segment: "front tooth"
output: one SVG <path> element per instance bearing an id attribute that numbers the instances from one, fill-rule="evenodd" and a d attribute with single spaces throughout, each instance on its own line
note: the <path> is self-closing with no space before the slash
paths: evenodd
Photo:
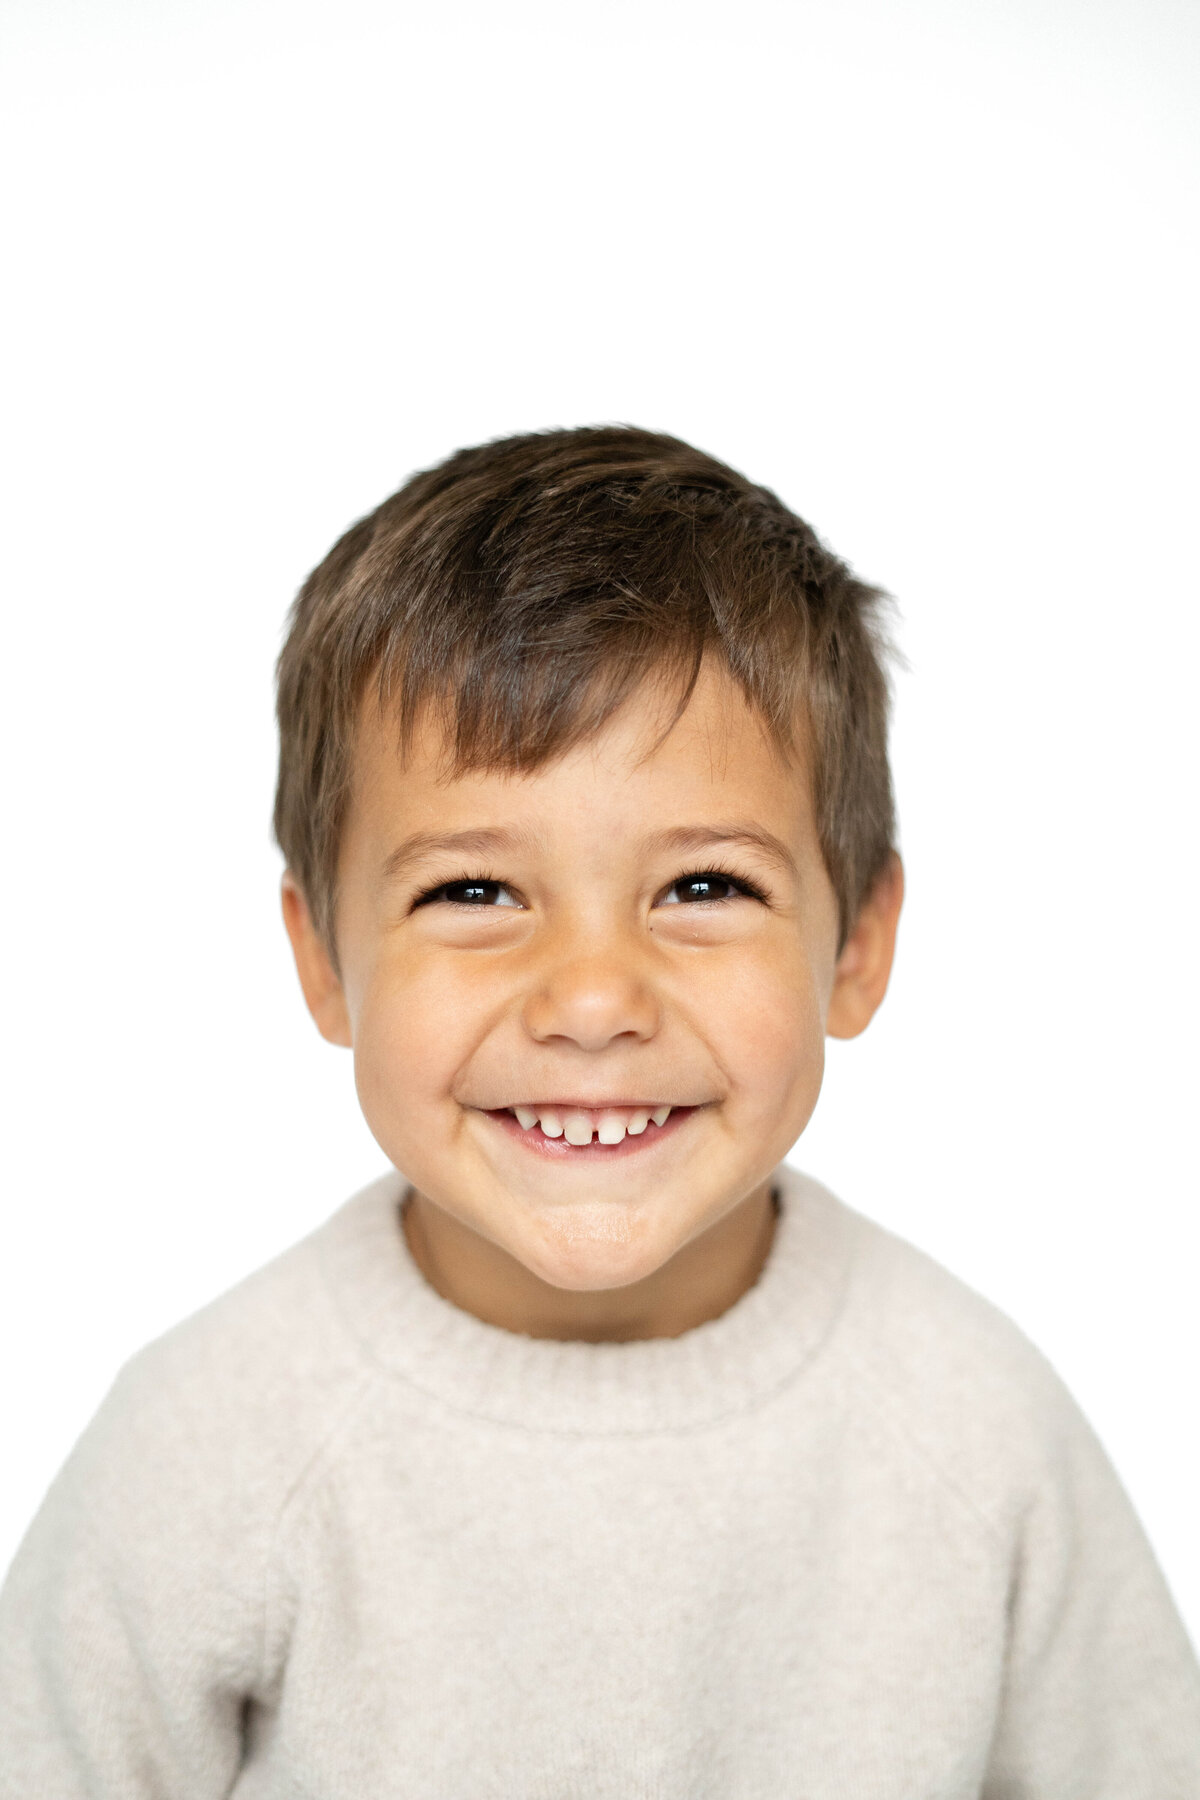
<path id="1" fill-rule="evenodd" d="M 517 1106 L 512 1109 L 519 1123 L 524 1130 L 528 1130 L 534 1127 L 538 1121 L 537 1111 L 526 1107 Z"/>
<path id="2" fill-rule="evenodd" d="M 650 1110 L 638 1108 L 632 1111 L 627 1122 L 626 1129 L 629 1135 L 640 1135 L 645 1131 L 650 1117 Z"/>
<path id="3" fill-rule="evenodd" d="M 661 1127 L 666 1121 L 672 1109 L 670 1105 L 656 1108 L 650 1115 L 656 1125 Z"/>
<path id="4" fill-rule="evenodd" d="M 546 1109 L 539 1114 L 541 1127 L 545 1135 L 554 1138 L 562 1136 L 564 1128 L 562 1120 L 558 1112 L 552 1109 Z"/>
<path id="5" fill-rule="evenodd" d="M 605 1145 L 616 1145 L 622 1141 L 626 1133 L 626 1125 L 624 1117 L 618 1112 L 607 1110 L 600 1113 L 597 1133 L 598 1141 Z"/>
<path id="6" fill-rule="evenodd" d="M 592 1120 L 586 1112 L 574 1111 L 566 1114 L 563 1123 L 563 1131 L 568 1143 L 578 1147 L 590 1145 L 592 1137 Z"/>

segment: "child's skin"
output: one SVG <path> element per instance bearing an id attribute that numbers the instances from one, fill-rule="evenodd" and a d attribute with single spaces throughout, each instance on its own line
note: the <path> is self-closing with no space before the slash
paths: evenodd
<path id="1" fill-rule="evenodd" d="M 774 1231 L 769 1176 L 809 1122 L 822 1081 L 825 1034 L 850 1038 L 864 1029 L 887 989 L 903 888 L 896 857 L 864 906 L 840 957 L 835 894 L 821 857 L 806 765 L 784 763 L 738 686 L 707 661 L 687 710 L 656 749 L 669 714 L 662 689 L 649 680 L 597 736 L 529 775 L 477 773 L 446 779 L 441 728 L 432 713 L 421 722 L 405 764 L 376 706 L 364 706 L 357 750 L 355 792 L 341 847 L 335 932 L 341 979 L 320 944 L 296 884 L 284 876 L 283 908 L 306 1000 L 324 1037 L 353 1048 L 358 1096 L 373 1134 L 415 1187 L 403 1221 L 412 1254 L 430 1283 L 449 1300 L 486 1321 L 533 1336 L 617 1340 L 676 1335 L 723 1312 L 757 1279 Z M 611 1146 L 575 1147 L 498 1109 L 587 1108 L 693 1108 Z M 387 874 L 387 864 L 415 834 L 497 834 L 496 840 L 423 849 Z M 681 878 L 719 869 L 761 888 L 763 900 L 718 880 L 707 900 Z M 728 835 L 734 829 L 769 834 L 786 859 Z M 459 886 L 417 905 L 429 890 L 475 878 L 476 901 Z"/>

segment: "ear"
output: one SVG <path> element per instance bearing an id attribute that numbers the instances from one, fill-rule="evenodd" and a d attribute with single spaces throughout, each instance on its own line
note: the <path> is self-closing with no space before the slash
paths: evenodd
<path id="1" fill-rule="evenodd" d="M 316 930 L 305 897 L 290 871 L 284 871 L 281 892 L 283 917 L 291 944 L 302 991 L 309 1011 L 322 1036 L 332 1043 L 346 1047 L 352 1044 L 349 1016 L 341 983 L 324 944 Z"/>
<path id="2" fill-rule="evenodd" d="M 899 856 L 893 852 L 865 901 L 839 957 L 826 1022 L 827 1035 L 838 1038 L 851 1038 L 864 1031 L 884 997 L 892 968 L 898 922 L 904 893 L 904 874 Z"/>

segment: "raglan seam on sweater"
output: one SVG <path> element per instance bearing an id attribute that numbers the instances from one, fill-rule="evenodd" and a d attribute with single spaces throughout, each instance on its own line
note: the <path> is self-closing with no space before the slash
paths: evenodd
<path id="1" fill-rule="evenodd" d="M 288 1523 L 318 1471 L 335 1459 L 341 1441 L 357 1424 L 362 1406 L 379 1379 L 377 1369 L 367 1366 L 358 1368 L 350 1380 L 348 1397 L 341 1406 L 334 1402 L 334 1418 L 304 1459 L 288 1485 L 277 1507 L 273 1524 L 267 1534 L 261 1582 L 259 1644 L 260 1683 L 265 1687 L 269 1685 L 269 1658 L 273 1642 L 272 1621 L 272 1588 L 280 1541 Z"/>
<path id="2" fill-rule="evenodd" d="M 1003 1532 L 979 1503 L 903 1421 L 897 1418 L 895 1406 L 888 1404 L 887 1384 L 880 1374 L 858 1355 L 848 1351 L 847 1364 L 858 1384 L 877 1424 L 917 1460 L 971 1520 L 1003 1558 L 1007 1558 L 1008 1546 Z"/>

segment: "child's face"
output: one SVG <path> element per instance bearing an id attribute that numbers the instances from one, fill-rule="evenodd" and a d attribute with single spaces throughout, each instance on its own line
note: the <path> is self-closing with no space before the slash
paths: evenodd
<path id="1" fill-rule="evenodd" d="M 430 716 L 403 764 L 375 708 L 364 708 L 354 799 L 343 840 L 336 930 L 341 980 L 320 951 L 299 894 L 285 881 L 285 907 L 309 1004 L 326 1037 L 353 1045 L 358 1096 L 374 1136 L 430 1208 L 555 1288 L 580 1293 L 645 1282 L 739 1208 L 766 1202 L 768 1176 L 806 1126 L 821 1087 L 825 1031 L 851 1036 L 865 1025 L 886 986 L 900 896 L 898 864 L 838 958 L 836 899 L 820 853 L 806 767 L 784 765 L 733 681 L 707 664 L 685 713 L 658 748 L 646 753 L 666 722 L 661 695 L 648 683 L 598 736 L 532 774 L 442 774 L 442 733 Z M 633 1123 L 619 1143 L 572 1144 L 607 1110 L 606 1137 Z M 540 1115 L 555 1137 L 513 1112 Z M 643 1115 L 670 1106 L 664 1126 Z"/>

